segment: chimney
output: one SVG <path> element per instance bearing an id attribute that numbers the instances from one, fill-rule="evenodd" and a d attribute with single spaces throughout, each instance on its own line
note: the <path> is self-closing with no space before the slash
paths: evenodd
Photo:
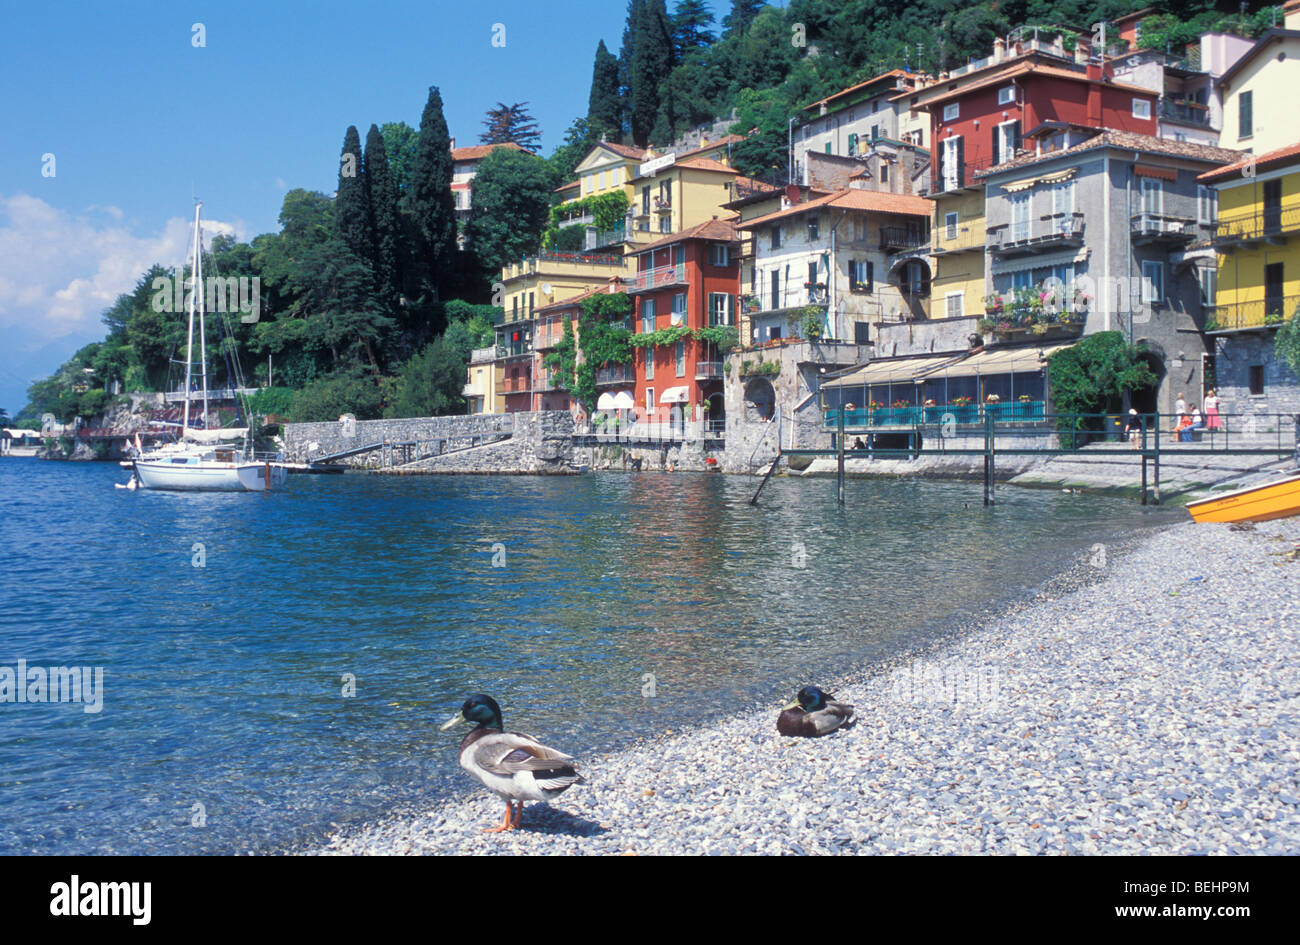
<path id="1" fill-rule="evenodd" d="M 1053 41 L 1052 46 L 1052 51 L 1059 56 L 1064 56 L 1064 39 L 1062 35 L 1058 34 Z"/>
<path id="2" fill-rule="evenodd" d="M 1074 62 L 1077 64 L 1085 64 L 1089 57 L 1089 45 L 1087 41 L 1081 37 L 1076 40 L 1074 52 Z"/>
<path id="3" fill-rule="evenodd" d="M 801 202 L 801 197 L 800 188 L 795 185 L 787 185 L 785 192 L 786 199 L 791 206 L 796 205 Z"/>
<path id="4" fill-rule="evenodd" d="M 1088 62 L 1086 69 L 1086 76 L 1089 81 L 1102 81 L 1102 67 L 1100 62 Z"/>
<path id="5" fill-rule="evenodd" d="M 450 139 L 450 150 L 455 150 L 456 146 L 456 140 L 453 136 Z"/>
<path id="6" fill-rule="evenodd" d="M 994 39 L 992 58 L 993 62 L 997 63 L 1004 60 L 1006 52 L 1006 44 L 1004 39 L 1000 35 Z"/>

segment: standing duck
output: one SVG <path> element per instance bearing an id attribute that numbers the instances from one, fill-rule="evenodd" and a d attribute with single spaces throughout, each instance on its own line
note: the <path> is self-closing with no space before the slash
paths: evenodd
<path id="1" fill-rule="evenodd" d="M 543 745 L 530 735 L 504 732 L 500 706 L 491 696 L 476 694 L 467 699 L 458 713 L 440 727 L 445 731 L 462 722 L 475 723 L 475 727 L 462 740 L 459 750 L 459 764 L 492 792 L 505 800 L 507 807 L 502 823 L 486 832 L 506 831 L 520 827 L 524 800 L 548 802 L 572 785 L 584 781 L 573 766 L 571 756 Z"/>
<path id="2" fill-rule="evenodd" d="M 836 731 L 853 717 L 854 709 L 852 705 L 834 701 L 834 697 L 815 686 L 806 686 L 799 691 L 795 701 L 784 707 L 777 720 L 777 730 L 781 735 L 795 737 L 816 737 Z"/>

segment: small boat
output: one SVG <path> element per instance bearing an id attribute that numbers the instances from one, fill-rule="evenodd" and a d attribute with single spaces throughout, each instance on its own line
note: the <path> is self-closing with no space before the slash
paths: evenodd
<path id="1" fill-rule="evenodd" d="M 1195 522 L 1257 522 L 1289 517 L 1300 513 L 1300 473 L 1275 481 L 1188 503 L 1187 508 Z"/>

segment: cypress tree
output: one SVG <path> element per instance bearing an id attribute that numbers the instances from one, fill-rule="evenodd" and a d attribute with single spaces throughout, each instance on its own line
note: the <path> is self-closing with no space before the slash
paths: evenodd
<path id="1" fill-rule="evenodd" d="M 346 131 L 341 155 L 337 194 L 335 200 L 334 230 L 336 235 L 359 259 L 369 263 L 373 256 L 373 245 L 369 199 L 365 177 L 362 151 L 356 126 L 349 126 Z"/>
<path id="2" fill-rule="evenodd" d="M 453 170 L 449 133 L 445 120 L 439 88 L 430 86 L 429 96 L 422 115 L 411 172 L 410 191 L 407 195 L 405 209 L 413 223 L 417 239 L 417 261 L 420 271 L 421 292 L 429 295 L 429 301 L 436 301 L 442 287 L 449 282 L 456 249 L 455 209 L 451 189 Z"/>
<path id="3" fill-rule="evenodd" d="M 594 62 L 587 117 L 588 127 L 598 133 L 602 131 L 609 132 L 616 139 L 621 134 L 622 120 L 619 86 L 619 63 L 601 40 L 598 44 Z"/>
<path id="4" fill-rule="evenodd" d="M 710 27 L 713 21 L 713 14 L 703 0 L 678 0 L 672 19 L 673 37 L 679 59 L 693 49 L 706 48 L 712 44 L 715 37 Z"/>
<path id="5" fill-rule="evenodd" d="M 620 115 L 622 124 L 627 125 L 630 121 L 632 90 L 632 78 L 633 60 L 641 12 L 646 0 L 629 0 L 627 13 L 618 62 L 618 78 L 621 101 Z"/>
<path id="6" fill-rule="evenodd" d="M 643 0 L 634 32 L 634 46 L 631 75 L 632 80 L 630 122 L 632 137 L 637 145 L 643 147 L 648 143 L 659 109 L 659 83 L 668 76 L 672 66 L 673 51 L 670 26 L 664 0 Z"/>
<path id="7" fill-rule="evenodd" d="M 365 179 L 367 184 L 372 225 L 373 247 L 372 261 L 381 302 L 391 307 L 400 291 L 399 258 L 400 225 L 397 192 L 389 166 L 383 137 L 377 125 L 372 124 L 367 136 L 364 155 Z"/>

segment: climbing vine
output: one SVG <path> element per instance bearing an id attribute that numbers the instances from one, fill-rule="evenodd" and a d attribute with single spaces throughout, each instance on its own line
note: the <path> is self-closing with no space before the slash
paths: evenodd
<path id="1" fill-rule="evenodd" d="M 589 214 L 593 217 L 593 224 L 598 231 L 606 232 L 618 229 L 623 224 L 630 203 L 626 192 L 620 189 L 571 201 L 551 208 L 548 224 L 543 236 L 544 245 L 548 248 L 554 248 L 560 233 L 568 227 L 568 221 Z"/>

